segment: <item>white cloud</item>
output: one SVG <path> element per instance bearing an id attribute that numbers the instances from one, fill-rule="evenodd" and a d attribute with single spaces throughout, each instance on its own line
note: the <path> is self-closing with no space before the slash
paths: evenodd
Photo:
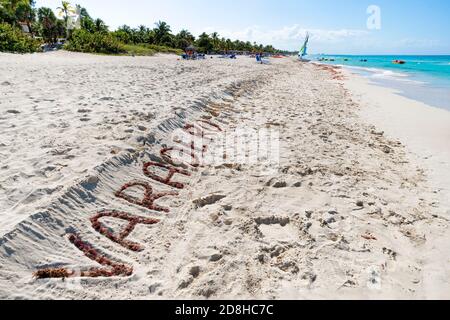
<path id="1" fill-rule="evenodd" d="M 309 32 L 311 36 L 309 52 L 314 53 L 351 54 L 405 54 L 440 53 L 444 50 L 447 50 L 440 41 L 432 39 L 413 39 L 415 38 L 385 39 L 381 33 L 363 29 L 324 29 L 306 28 L 296 25 L 283 27 L 278 29 L 266 29 L 259 26 L 250 26 L 246 28 L 238 30 L 224 29 L 220 30 L 210 27 L 198 30 L 198 34 L 203 32 L 210 33 L 217 31 L 221 37 L 265 44 L 271 44 L 280 49 L 293 50 L 298 50 L 303 42 L 306 33 Z"/>
<path id="2" fill-rule="evenodd" d="M 409 47 L 422 48 L 435 47 L 440 45 L 440 43 L 438 40 L 430 39 L 418 39 L 406 38 L 399 41 L 399 45 Z"/>
<path id="3" fill-rule="evenodd" d="M 306 33 L 309 32 L 311 36 L 311 40 L 317 43 L 336 43 L 351 39 L 362 37 L 367 35 L 370 33 L 365 30 L 349 29 L 329 30 L 323 29 L 307 29 L 297 25 L 293 25 L 291 26 L 286 26 L 280 29 L 266 30 L 258 26 L 253 26 L 240 30 L 218 30 L 220 36 L 232 39 L 238 39 L 244 41 L 256 42 L 266 44 L 273 44 L 288 49 L 295 49 L 305 37 Z M 200 31 L 210 33 L 216 30 L 214 28 L 207 28 Z"/>

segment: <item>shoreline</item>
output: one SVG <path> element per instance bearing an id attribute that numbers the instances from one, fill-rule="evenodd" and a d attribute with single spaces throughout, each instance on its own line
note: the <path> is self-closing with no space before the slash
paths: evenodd
<path id="1" fill-rule="evenodd" d="M 367 64 L 363 63 L 357 64 L 338 62 L 329 63 L 325 62 L 320 62 L 321 64 L 330 65 L 341 67 L 350 72 L 364 77 L 374 84 L 399 91 L 398 94 L 410 99 L 419 101 L 431 106 L 450 111 L 450 78 L 446 78 L 441 75 L 436 75 L 432 73 L 414 69 L 415 64 L 410 68 L 403 69 L 391 66 Z M 428 57 L 449 58 L 450 60 L 450 56 L 430 56 Z M 372 56 L 352 56 L 360 58 L 369 58 Z M 389 57 L 394 59 L 394 56 L 373 56 L 376 57 Z"/>
<path id="2" fill-rule="evenodd" d="M 361 113 L 362 118 L 383 130 L 392 137 L 401 140 L 410 150 L 419 162 L 427 168 L 437 189 L 441 189 L 442 199 L 449 210 L 448 214 L 450 218 L 450 111 L 421 102 L 401 95 L 399 91 L 372 83 L 366 78 L 345 70 L 346 79 L 345 85 L 354 95 L 363 106 Z"/>
<path id="3" fill-rule="evenodd" d="M 395 92 L 399 95 L 409 99 L 417 101 L 432 107 L 441 109 L 450 112 L 450 94 L 449 87 L 441 85 L 436 85 L 425 81 L 409 79 L 414 76 L 406 74 L 400 74 L 400 76 L 396 76 L 395 73 L 388 69 L 377 69 L 377 71 L 381 71 L 381 74 L 377 73 L 369 75 L 364 75 L 363 71 L 358 72 L 358 67 L 347 66 L 343 65 L 342 67 L 353 73 L 361 76 L 368 80 L 371 84 L 383 87 Z"/>
<path id="4" fill-rule="evenodd" d="M 407 148 L 412 159 L 425 169 L 429 185 L 438 198 L 438 202 L 432 205 L 440 212 L 436 215 L 449 222 L 450 217 L 450 112 L 401 95 L 394 89 L 371 83 L 369 79 L 346 70 L 344 72 L 347 78 L 344 84 L 361 104 L 362 108 L 360 112 L 362 119 L 376 126 L 391 138 L 400 140 Z M 450 260 L 450 235 L 446 229 L 439 233 L 430 232 L 428 236 L 431 244 L 424 254 L 424 260 L 428 269 L 426 281 L 427 285 L 427 299 L 437 299 L 448 298 L 448 291 L 450 287 L 450 273 L 445 267 Z"/>

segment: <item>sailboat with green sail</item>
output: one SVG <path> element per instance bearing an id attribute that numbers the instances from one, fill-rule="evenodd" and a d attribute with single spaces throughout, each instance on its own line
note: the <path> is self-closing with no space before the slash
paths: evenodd
<path id="1" fill-rule="evenodd" d="M 307 32 L 304 43 L 299 52 L 299 60 L 302 61 L 307 62 L 311 61 L 303 58 L 308 55 L 307 52 L 307 48 L 309 41 L 310 36 Z"/>

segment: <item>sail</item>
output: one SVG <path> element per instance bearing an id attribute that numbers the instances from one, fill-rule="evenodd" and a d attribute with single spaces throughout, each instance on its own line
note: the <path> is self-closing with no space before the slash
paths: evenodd
<path id="1" fill-rule="evenodd" d="M 307 47 L 309 40 L 309 34 L 307 33 L 305 40 L 305 41 L 299 52 L 299 57 L 302 58 L 307 55 Z"/>

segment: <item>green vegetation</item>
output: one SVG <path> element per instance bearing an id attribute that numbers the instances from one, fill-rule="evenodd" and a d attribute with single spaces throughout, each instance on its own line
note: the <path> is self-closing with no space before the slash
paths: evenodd
<path id="1" fill-rule="evenodd" d="M 5 23 L 0 23 L 0 51 L 5 52 L 30 53 L 38 51 L 40 48 L 40 42 L 28 36 L 23 34 L 20 29 L 17 28 Z"/>
<path id="2" fill-rule="evenodd" d="M 128 55 L 145 56 L 149 56 L 153 55 L 157 53 L 167 53 L 181 55 L 183 52 L 183 50 L 179 49 L 172 48 L 164 46 L 153 45 L 147 44 L 143 43 L 145 44 L 124 44 L 123 47 L 127 53 Z"/>
<path id="3" fill-rule="evenodd" d="M 75 30 L 72 34 L 70 40 L 64 47 L 66 49 L 70 51 L 74 51 L 88 53 L 117 54 L 126 53 L 126 51 L 123 44 L 110 34 L 109 33 L 95 32 L 92 33 L 86 30 L 79 29 L 81 30 Z"/>
<path id="4" fill-rule="evenodd" d="M 61 5 L 62 6 L 57 8 L 58 12 L 60 16 L 63 16 L 64 24 L 65 29 L 68 30 L 69 28 L 68 24 L 69 18 L 69 14 L 73 14 L 76 12 L 74 8 L 72 8 L 71 4 L 67 1 L 62 1 Z"/>
<path id="5" fill-rule="evenodd" d="M 140 25 L 137 29 L 126 25 L 120 27 L 112 33 L 117 39 L 126 44 L 133 44 L 135 45 L 143 43 L 158 45 L 183 50 L 190 45 L 196 46 L 199 52 L 203 53 L 214 52 L 239 51 L 277 53 L 281 52 L 270 45 L 266 46 L 254 43 L 239 41 L 240 40 L 233 41 L 229 39 L 221 38 L 217 32 L 210 34 L 203 33 L 196 39 L 188 30 L 182 30 L 177 34 L 172 34 L 171 27 L 165 22 L 160 21 L 155 24 L 154 30 Z"/>
<path id="6" fill-rule="evenodd" d="M 55 15 L 51 9 L 42 7 L 37 12 L 38 22 L 35 29 L 38 34 L 43 38 L 46 43 L 56 43 L 58 36 L 63 36 L 65 33 L 65 29 L 63 23 L 57 19 Z"/>
<path id="7" fill-rule="evenodd" d="M 203 33 L 197 38 L 185 29 L 176 34 L 172 32 L 170 25 L 163 21 L 158 21 L 152 29 L 142 25 L 137 28 L 133 28 L 125 25 L 112 32 L 102 19 L 91 17 L 86 9 L 77 4 L 74 8 L 68 1 L 62 1 L 60 6 L 56 9 L 58 13 L 58 18 L 50 7 L 35 8 L 35 0 L 0 0 L 0 23 L 10 26 L 8 30 L 3 27 L 1 51 L 24 52 L 34 52 L 40 47 L 30 38 L 37 37 L 41 38 L 48 44 L 55 44 L 60 37 L 68 40 L 65 46 L 67 50 L 93 53 L 110 54 L 149 55 L 159 52 L 179 54 L 190 45 L 196 46 L 199 52 L 204 53 L 235 51 L 281 53 L 272 46 L 221 38 L 217 32 L 211 34 Z M 71 17 L 75 12 L 79 13 L 79 20 L 75 29 L 71 31 L 74 26 Z M 29 36 L 19 36 L 20 28 L 26 26 L 29 32 Z"/>

